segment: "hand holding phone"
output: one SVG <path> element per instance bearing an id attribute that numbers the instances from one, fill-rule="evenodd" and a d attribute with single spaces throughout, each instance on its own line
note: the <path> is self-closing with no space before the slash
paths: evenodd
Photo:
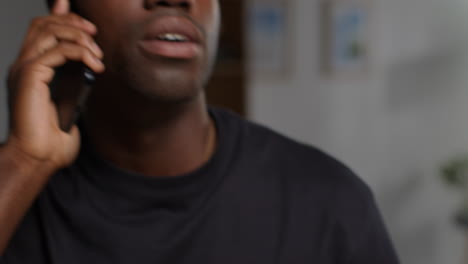
<path id="1" fill-rule="evenodd" d="M 79 148 L 79 135 L 78 128 L 70 124 L 70 120 L 76 119 L 76 115 L 65 114 L 75 112 L 75 107 L 83 105 L 83 99 L 89 89 L 89 83 L 86 78 L 87 67 L 93 72 L 99 73 L 105 70 L 101 60 L 103 56 L 102 52 L 96 44 L 92 36 L 98 31 L 92 23 L 77 15 L 70 12 L 68 0 L 56 0 L 50 15 L 33 20 L 25 39 L 20 54 L 10 69 L 8 79 L 10 114 L 10 130 L 7 143 L 13 144 L 24 153 L 37 160 L 53 162 L 57 167 L 65 166 L 74 160 Z M 62 131 L 70 128 L 70 134 Z"/>
<path id="2" fill-rule="evenodd" d="M 59 126 L 65 132 L 69 132 L 72 127 L 77 121 L 85 106 L 87 98 L 95 81 L 95 73 L 83 64 L 84 63 L 71 61 L 60 67 L 56 68 L 54 78 L 50 84 L 51 96 L 57 110 Z"/>
<path id="3" fill-rule="evenodd" d="M 72 127 L 77 121 L 85 106 L 87 98 L 95 81 L 95 75 L 92 70 L 81 62 L 74 61 L 70 61 L 65 64 L 55 69 L 55 74 L 54 78 L 50 84 L 51 97 L 57 109 L 59 125 L 64 132 L 69 132 Z M 80 16 L 80 14 L 73 2 L 70 5 L 70 11 Z"/>

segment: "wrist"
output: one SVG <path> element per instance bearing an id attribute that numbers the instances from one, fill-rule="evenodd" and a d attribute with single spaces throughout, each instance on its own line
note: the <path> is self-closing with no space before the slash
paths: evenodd
<path id="1" fill-rule="evenodd" d="M 5 162 L 10 170 L 17 172 L 13 174 L 26 175 L 44 175 L 48 176 L 58 169 L 51 162 L 40 160 L 35 158 L 23 151 L 11 140 L 9 140 L 4 144 L 0 146 L 0 160 L 2 163 Z"/>

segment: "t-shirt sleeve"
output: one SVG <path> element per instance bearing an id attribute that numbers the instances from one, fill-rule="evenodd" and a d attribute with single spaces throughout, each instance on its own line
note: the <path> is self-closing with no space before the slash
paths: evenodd
<path id="1" fill-rule="evenodd" d="M 366 203 L 367 205 L 362 223 L 361 224 L 357 223 L 356 238 L 353 244 L 347 264 L 372 264 L 376 263 L 381 264 L 398 264 L 399 262 L 398 258 L 384 223 L 373 196 L 372 195 Z"/>
<path id="2" fill-rule="evenodd" d="M 334 165 L 335 171 L 329 175 L 333 176 L 334 193 L 332 205 L 335 222 L 335 237 L 334 241 L 335 253 L 342 255 L 334 257 L 339 260 L 339 264 L 398 264 L 399 262 L 397 255 L 386 227 L 376 202 L 374 194 L 368 185 L 358 176 L 348 168 L 344 166 Z"/>

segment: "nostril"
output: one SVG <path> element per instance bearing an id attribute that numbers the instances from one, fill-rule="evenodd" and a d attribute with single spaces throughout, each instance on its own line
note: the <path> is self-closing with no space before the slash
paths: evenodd
<path id="1" fill-rule="evenodd" d="M 190 4 L 189 3 L 184 1 L 185 2 L 180 3 L 179 5 L 181 8 L 188 9 L 190 8 Z"/>
<path id="2" fill-rule="evenodd" d="M 168 7 L 172 5 L 167 1 L 157 1 L 155 5 L 157 6 L 161 6 Z"/>
<path id="3" fill-rule="evenodd" d="M 184 0 L 158 0 L 154 1 L 147 1 L 145 2 L 145 6 L 148 10 L 149 9 L 156 7 L 171 7 L 180 8 L 185 10 L 189 10 L 191 6 L 190 1 Z"/>

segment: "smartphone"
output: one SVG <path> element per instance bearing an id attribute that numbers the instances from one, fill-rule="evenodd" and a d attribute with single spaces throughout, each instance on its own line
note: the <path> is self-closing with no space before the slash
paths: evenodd
<path id="1" fill-rule="evenodd" d="M 55 74 L 53 79 L 49 86 L 51 93 L 51 97 L 57 108 L 59 125 L 63 131 L 68 132 L 76 122 L 84 109 L 86 102 L 88 96 L 95 81 L 95 74 L 86 66 L 81 62 L 69 61 L 65 64 L 55 69 Z M 71 11 L 79 15 L 79 13 L 73 1 L 71 1 Z M 51 5 L 53 1 L 49 0 L 49 5 Z"/>
<path id="2" fill-rule="evenodd" d="M 49 86 L 50 88 L 52 101 L 55 103 L 58 115 L 59 126 L 63 131 L 68 132 L 76 122 L 84 109 L 88 96 L 95 81 L 95 76 L 93 72 L 81 62 L 71 61 L 55 69 L 55 75 Z"/>

